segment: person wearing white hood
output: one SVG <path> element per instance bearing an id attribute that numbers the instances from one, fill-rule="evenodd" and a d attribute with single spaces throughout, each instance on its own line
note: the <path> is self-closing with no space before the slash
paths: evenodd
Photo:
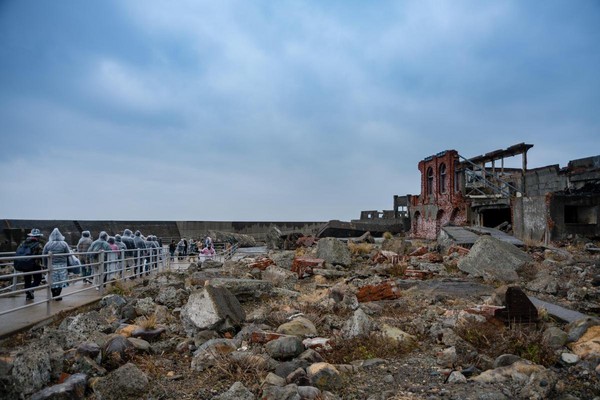
<path id="1" fill-rule="evenodd" d="M 56 227 L 49 236 L 49 240 L 44 247 L 41 254 L 45 255 L 52 252 L 52 265 L 53 269 L 51 275 L 52 280 L 51 291 L 54 300 L 59 301 L 63 299 L 60 296 L 62 289 L 68 286 L 68 264 L 67 260 L 70 255 L 70 249 L 68 244 L 64 241 L 64 237 Z M 48 257 L 44 259 L 46 269 L 48 267 Z"/>

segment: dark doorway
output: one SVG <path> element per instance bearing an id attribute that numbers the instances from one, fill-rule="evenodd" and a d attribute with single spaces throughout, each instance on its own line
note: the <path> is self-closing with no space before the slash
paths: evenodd
<path id="1" fill-rule="evenodd" d="M 489 227 L 493 228 L 505 222 L 511 223 L 511 208 L 498 208 L 496 209 L 490 209 L 482 210 L 481 214 L 483 218 L 483 222 L 482 223 L 484 227 Z"/>

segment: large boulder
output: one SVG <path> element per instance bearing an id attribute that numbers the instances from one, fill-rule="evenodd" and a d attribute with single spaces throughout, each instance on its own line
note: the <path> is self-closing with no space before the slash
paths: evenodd
<path id="1" fill-rule="evenodd" d="M 233 243 L 237 243 L 239 247 L 253 247 L 257 246 L 256 241 L 253 237 L 249 235 L 226 232 L 219 231 L 209 230 L 208 235 L 212 238 L 214 242 L 220 243 L 225 242 Z"/>
<path id="2" fill-rule="evenodd" d="M 527 263 L 531 261 L 531 257 L 526 253 L 509 243 L 504 242 L 488 235 L 483 235 L 476 241 L 468 255 L 458 261 L 458 267 L 459 269 L 475 277 L 482 277 L 487 281 L 515 282 L 519 279 L 517 271 Z"/>
<path id="3" fill-rule="evenodd" d="M 109 333 L 113 331 L 112 325 L 96 311 L 92 311 L 86 313 L 78 314 L 64 319 L 59 326 L 58 330 L 69 333 L 66 338 L 65 348 L 75 347 L 79 342 L 87 340 L 95 334 L 99 332 L 104 333 Z"/>
<path id="4" fill-rule="evenodd" d="M 119 399 L 125 400 L 146 398 L 146 394 L 149 384 L 148 378 L 145 373 L 138 368 L 135 364 L 128 363 L 111 372 L 105 377 L 97 378 L 92 384 L 92 386 L 96 399 L 100 400 Z"/>
<path id="5" fill-rule="evenodd" d="M 329 237 L 319 240 L 317 247 L 317 258 L 322 259 L 331 264 L 337 265 L 348 266 L 351 264 L 351 253 L 346 244 L 334 238 Z"/>
<path id="6" fill-rule="evenodd" d="M 266 351 L 273 359 L 280 360 L 287 360 L 292 359 L 296 357 L 305 351 L 305 349 L 301 339 L 297 337 L 293 336 L 286 336 L 270 341 L 265 346 Z"/>
<path id="7" fill-rule="evenodd" d="M 213 400 L 254 400 L 255 398 L 254 394 L 247 389 L 242 383 L 238 381 L 233 384 L 229 389 L 229 390 L 218 396 L 213 397 Z"/>
<path id="8" fill-rule="evenodd" d="M 277 328 L 276 332 L 281 334 L 288 335 L 296 336 L 301 338 L 308 337 L 313 337 L 317 335 L 317 330 L 315 326 L 311 321 L 306 318 L 302 317 L 298 317 L 294 319 L 281 325 Z"/>
<path id="9" fill-rule="evenodd" d="M 360 308 L 359 308 L 354 311 L 353 316 L 346 321 L 342 330 L 342 336 L 347 339 L 359 337 L 367 337 L 373 329 L 375 325 L 373 320 Z"/>
<path id="10" fill-rule="evenodd" d="M 30 395 L 38 391 L 43 388 L 49 383 L 58 379 L 62 371 L 64 356 L 64 351 L 59 345 L 50 341 L 40 341 L 33 344 L 22 349 L 15 354 L 12 364 L 10 383 L 11 389 L 18 393 L 26 395 Z"/>
<path id="11" fill-rule="evenodd" d="M 241 302 L 247 301 L 271 295 L 273 290 L 273 283 L 264 280 L 246 279 L 224 278 L 216 278 L 209 281 L 209 286 L 225 288 L 237 298 Z"/>
<path id="12" fill-rule="evenodd" d="M 245 313 L 236 297 L 226 288 L 217 286 L 207 285 L 203 289 L 193 292 L 190 296 L 187 303 L 181 310 L 181 317 L 185 330 L 190 337 L 193 337 L 196 332 L 204 330 L 212 330 L 224 332 L 239 327 L 246 317 Z"/>

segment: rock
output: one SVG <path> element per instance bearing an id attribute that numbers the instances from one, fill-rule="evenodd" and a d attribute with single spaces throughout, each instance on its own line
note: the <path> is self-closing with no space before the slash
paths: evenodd
<path id="1" fill-rule="evenodd" d="M 298 386 L 297 390 L 302 399 L 311 400 L 322 399 L 322 392 L 318 388 L 311 386 Z"/>
<path id="2" fill-rule="evenodd" d="M 561 361 L 568 365 L 576 364 L 581 359 L 576 354 L 570 353 L 562 353 L 561 356 Z"/>
<path id="3" fill-rule="evenodd" d="M 298 360 L 302 361 L 306 361 L 309 364 L 320 362 L 323 362 L 324 360 L 320 353 L 310 348 L 308 349 L 298 356 Z M 303 343 L 304 345 L 304 340 Z"/>
<path id="4" fill-rule="evenodd" d="M 54 385 L 36 393 L 31 396 L 31 400 L 61 400 L 63 399 L 76 400 L 85 398 L 85 392 L 87 385 L 87 376 L 84 374 L 75 374 L 70 376 L 62 383 Z"/>
<path id="5" fill-rule="evenodd" d="M 135 306 L 135 308 L 137 315 L 144 316 L 149 316 L 155 313 L 156 304 L 154 302 L 153 298 L 149 297 L 147 297 L 138 300 Z"/>
<path id="6" fill-rule="evenodd" d="M 403 255 L 406 251 L 407 246 L 405 240 L 402 238 L 393 238 L 389 239 L 385 239 L 382 244 L 382 250 L 389 251 L 396 253 L 400 255 Z"/>
<path id="7" fill-rule="evenodd" d="M 181 310 L 181 319 L 188 336 L 193 337 L 196 332 L 204 330 L 226 331 L 240 326 L 245 319 L 245 313 L 236 297 L 227 288 L 208 285 L 204 288 L 194 292 L 190 296 L 188 302 Z"/>
<path id="8" fill-rule="evenodd" d="M 265 349 L 269 355 L 273 358 L 277 360 L 288 360 L 293 358 L 297 356 L 302 353 L 305 349 L 302 343 L 301 339 L 295 336 L 285 336 L 269 342 L 265 345 Z"/>
<path id="9" fill-rule="evenodd" d="M 152 342 L 158 340 L 161 336 L 167 329 L 163 327 L 157 327 L 152 329 L 150 328 L 140 328 L 135 330 L 131 333 L 131 337 L 138 338 L 148 341 Z"/>
<path id="10" fill-rule="evenodd" d="M 92 386 L 96 399 L 100 400 L 117 399 L 130 400 L 145 398 L 149 383 L 147 376 L 134 364 L 128 363 L 113 371 L 106 376 L 97 379 Z"/>
<path id="11" fill-rule="evenodd" d="M 299 394 L 297 385 L 291 384 L 283 387 L 273 386 L 267 386 L 263 388 L 261 400 L 301 400 L 302 398 Z"/>
<path id="12" fill-rule="evenodd" d="M 502 367 L 509 366 L 518 361 L 522 361 L 522 358 L 516 355 L 512 354 L 504 354 L 500 356 L 499 356 L 495 359 L 493 364 L 493 368 L 497 368 Z"/>
<path id="13" fill-rule="evenodd" d="M 257 245 L 256 241 L 253 236 L 248 235 L 222 231 L 208 230 L 207 235 L 211 237 L 214 243 L 237 243 L 239 247 L 256 247 Z"/>
<path id="14" fill-rule="evenodd" d="M 137 338 L 131 337 L 127 339 L 133 346 L 137 353 L 151 353 L 151 346 L 149 342 L 145 340 Z"/>
<path id="15" fill-rule="evenodd" d="M 102 348 L 102 356 L 103 362 L 110 370 L 124 364 L 132 358 L 135 352 L 134 345 L 126 338 L 118 334 L 112 334 Z"/>
<path id="16" fill-rule="evenodd" d="M 65 344 L 65 348 L 72 348 L 82 341 L 89 340 L 90 337 L 99 332 L 105 333 L 109 333 L 113 331 L 111 324 L 96 311 L 92 311 L 86 313 L 78 314 L 64 319 L 59 326 L 58 330 L 68 332 L 74 334 L 68 336 Z"/>
<path id="17" fill-rule="evenodd" d="M 156 298 L 156 303 L 164 305 L 171 309 L 183 306 L 187 301 L 189 295 L 186 290 L 182 289 L 177 289 L 171 285 L 160 290 L 158 295 Z"/>
<path id="18" fill-rule="evenodd" d="M 342 336 L 347 339 L 359 337 L 367 337 L 374 328 L 374 323 L 372 319 L 360 308 L 358 308 L 350 319 L 346 321 L 342 330 Z"/>
<path id="19" fill-rule="evenodd" d="M 567 325 L 566 328 L 568 335 L 568 342 L 575 342 L 579 340 L 586 332 L 590 327 L 600 325 L 600 318 L 592 317 L 587 317 L 582 319 L 581 319 Z"/>
<path id="20" fill-rule="evenodd" d="M 558 349 L 562 347 L 566 344 L 568 337 L 567 333 L 557 327 L 550 327 L 544 331 L 543 337 L 544 343 L 554 349 Z"/>
<path id="21" fill-rule="evenodd" d="M 307 368 L 307 374 L 312 385 L 322 390 L 335 390 L 340 388 L 342 384 L 340 373 L 333 365 L 324 362 L 313 364 Z"/>
<path id="22" fill-rule="evenodd" d="M 266 245 L 268 249 L 282 249 L 284 240 L 282 239 L 283 234 L 280 229 L 276 226 L 271 226 L 268 230 L 266 236 Z"/>
<path id="23" fill-rule="evenodd" d="M 209 269 L 219 269 L 223 267 L 224 265 L 222 262 L 210 259 L 203 261 L 202 263 L 202 269 L 204 270 Z"/>
<path id="24" fill-rule="evenodd" d="M 274 285 L 280 286 L 284 284 L 284 283 L 293 284 L 298 280 L 297 274 L 296 274 L 286 269 L 271 265 L 264 270 L 261 275 L 263 280 L 270 282 Z"/>
<path id="25" fill-rule="evenodd" d="M 307 376 L 307 374 L 304 368 L 297 368 L 297 369 L 293 371 L 289 374 L 286 377 L 286 383 L 291 384 L 289 383 L 293 383 L 299 386 L 306 386 L 310 385 L 310 382 Z"/>
<path id="26" fill-rule="evenodd" d="M 334 238 L 329 237 L 327 238 L 320 239 L 317 245 L 317 257 L 324 260 L 329 263 L 335 265 L 349 266 L 351 263 L 351 253 L 346 244 Z"/>
<path id="27" fill-rule="evenodd" d="M 600 358 L 600 326 L 591 326 L 580 339 L 576 342 L 570 345 L 572 352 L 579 356 L 581 359 L 596 358 Z"/>
<path id="28" fill-rule="evenodd" d="M 461 372 L 457 371 L 453 371 L 448 378 L 447 382 L 450 383 L 466 383 L 467 381 L 467 379 Z"/>
<path id="29" fill-rule="evenodd" d="M 282 387 L 286 385 L 286 379 L 274 373 L 270 372 L 269 372 L 265 378 L 263 382 L 263 385 L 268 385 Z"/>
<path id="30" fill-rule="evenodd" d="M 551 392 L 556 382 L 556 376 L 552 371 L 548 370 L 542 366 L 534 364 L 525 360 L 519 360 L 508 366 L 505 366 L 485 371 L 479 375 L 470 380 L 482 383 L 493 383 L 510 381 L 521 386 L 519 393 L 519 398 L 530 398 L 539 399 L 548 398 L 549 393 Z"/>
<path id="31" fill-rule="evenodd" d="M 291 270 L 292 266 L 295 256 L 295 251 L 281 251 L 279 252 L 274 252 L 268 255 L 275 263 L 275 265 L 279 267 L 287 270 Z"/>
<path id="32" fill-rule="evenodd" d="M 213 287 L 225 288 L 229 291 L 241 302 L 253 300 L 266 296 L 270 296 L 273 290 L 273 283 L 264 280 L 248 279 L 220 278 L 216 278 L 209 281 L 209 285 Z"/>
<path id="33" fill-rule="evenodd" d="M 419 340 L 414 336 L 407 333 L 398 328 L 386 324 L 382 324 L 380 328 L 383 335 L 387 337 L 395 340 L 403 346 L 411 348 L 416 346 Z"/>
<path id="34" fill-rule="evenodd" d="M 85 342 L 80 344 L 77 348 L 77 352 L 82 355 L 87 356 L 88 356 L 93 359 L 94 359 L 101 353 L 101 349 L 100 346 L 95 343 L 91 342 Z"/>
<path id="35" fill-rule="evenodd" d="M 312 322 L 306 318 L 302 317 L 297 317 L 292 320 L 279 326 L 276 331 L 276 332 L 280 334 L 297 336 L 301 338 L 308 337 L 313 337 L 317 335 L 317 331 L 316 328 Z"/>
<path id="36" fill-rule="evenodd" d="M 233 384 L 228 390 L 228 391 L 218 396 L 213 397 L 213 400 L 254 400 L 255 398 L 254 394 L 247 389 L 242 383 L 238 381 Z"/>
<path id="37" fill-rule="evenodd" d="M 198 371 L 202 371 L 209 367 L 215 365 L 217 358 L 225 356 L 233 352 L 237 349 L 237 343 L 231 339 L 211 339 L 198 348 L 194 354 L 194 357 L 191 364 L 192 369 Z"/>
<path id="38" fill-rule="evenodd" d="M 546 271 L 541 271 L 536 274 L 536 278 L 532 281 L 527 284 L 526 288 L 532 291 L 540 293 L 545 293 L 555 295 L 558 291 L 559 286 L 558 279 L 553 276 Z"/>
<path id="39" fill-rule="evenodd" d="M 453 368 L 457 361 L 457 356 L 456 347 L 452 346 L 438 353 L 436 361 L 438 365 L 447 368 Z"/>
<path id="40" fill-rule="evenodd" d="M 30 395 L 38 391 L 44 387 L 49 383 L 58 379 L 62 371 L 64 356 L 64 352 L 60 346 L 50 341 L 42 341 L 40 342 L 35 342 L 15 353 L 10 374 L 13 388 L 18 393 L 26 395 Z"/>
<path id="41" fill-rule="evenodd" d="M 482 277 L 487 281 L 516 282 L 519 278 L 516 272 L 527 263 L 531 261 L 530 256 L 513 245 L 499 240 L 490 236 L 485 235 L 478 238 L 468 255 L 459 260 L 458 265 L 459 269 L 475 277 Z"/>
<path id="42" fill-rule="evenodd" d="M 114 307 L 118 309 L 122 308 L 126 303 L 127 305 L 127 300 L 121 296 L 115 294 L 111 294 L 104 297 L 100 300 L 100 305 L 102 308 L 109 307 Z"/>

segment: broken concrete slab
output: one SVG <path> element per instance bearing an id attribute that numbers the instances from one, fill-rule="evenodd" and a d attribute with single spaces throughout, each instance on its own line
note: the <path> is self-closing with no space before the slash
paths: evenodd
<path id="1" fill-rule="evenodd" d="M 481 277 L 487 281 L 514 282 L 518 280 L 517 270 L 532 260 L 530 256 L 515 246 L 497 239 L 491 236 L 481 236 L 477 240 L 468 255 L 458 261 L 458 267 L 459 269 L 475 277 Z"/>
<path id="2" fill-rule="evenodd" d="M 352 260 L 350 251 L 347 245 L 340 241 L 334 238 L 329 237 L 319 240 L 317 247 L 317 257 L 324 260 L 329 263 L 335 265 L 349 266 Z"/>

